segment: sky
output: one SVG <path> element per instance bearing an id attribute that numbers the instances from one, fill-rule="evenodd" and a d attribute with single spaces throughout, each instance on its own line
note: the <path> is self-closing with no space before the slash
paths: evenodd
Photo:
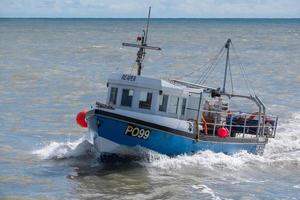
<path id="1" fill-rule="evenodd" d="M 0 17 L 29 17 L 72 18 L 142 18 L 147 16 L 148 7 L 152 5 L 152 12 L 151 16 L 154 18 L 300 18 L 300 0 L 0 0 Z"/>

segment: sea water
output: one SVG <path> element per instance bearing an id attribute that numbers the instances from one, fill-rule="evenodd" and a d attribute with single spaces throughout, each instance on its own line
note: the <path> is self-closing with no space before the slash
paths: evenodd
<path id="1" fill-rule="evenodd" d="M 270 139 L 262 156 L 240 152 L 230 156 L 209 151 L 199 152 L 194 155 L 182 155 L 172 158 L 153 152 L 138 148 L 139 159 L 117 161 L 104 163 L 99 161 L 87 129 L 79 128 L 74 121 L 77 112 L 92 105 L 97 101 L 106 101 L 106 80 L 111 72 L 135 73 L 136 69 L 134 65 L 137 48 L 122 48 L 121 42 L 135 42 L 145 24 L 145 19 L 0 19 L 0 195 L 0 199 L 300 199 L 300 23 L 299 19 L 151 19 L 148 41 L 148 45 L 161 46 L 162 51 L 147 51 L 144 68 L 142 72 L 145 76 L 165 78 L 180 78 L 184 80 L 196 82 L 229 37 L 233 42 L 235 48 L 230 50 L 233 90 L 247 94 L 254 89 L 268 107 L 268 111 L 279 116 L 279 121 L 276 139 Z M 205 83 L 218 87 L 222 86 L 225 60 L 223 55 Z M 250 88 L 247 85 L 239 68 L 243 66 Z M 232 90 L 230 77 L 227 82 L 228 90 Z"/>

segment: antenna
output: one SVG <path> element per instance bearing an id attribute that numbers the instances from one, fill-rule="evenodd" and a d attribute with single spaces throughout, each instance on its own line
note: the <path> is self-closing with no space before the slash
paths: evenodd
<path id="1" fill-rule="evenodd" d="M 161 48 L 160 47 L 148 46 L 146 42 L 147 42 L 148 31 L 150 19 L 151 9 L 151 5 L 149 8 L 147 23 L 146 30 L 143 30 L 143 34 L 140 38 L 140 36 L 137 37 L 137 42 L 140 44 L 126 43 L 122 43 L 123 46 L 132 47 L 140 48 L 139 49 L 137 53 L 137 55 L 136 62 L 138 67 L 137 71 L 137 75 L 141 76 L 141 72 L 143 65 L 143 61 L 146 53 L 145 51 L 146 49 L 153 50 L 161 50 Z"/>
<path id="2" fill-rule="evenodd" d="M 145 41 L 144 41 L 146 45 L 147 40 L 148 32 L 148 31 L 150 19 L 151 10 L 151 6 L 149 6 L 148 16 L 146 29 L 145 36 Z"/>

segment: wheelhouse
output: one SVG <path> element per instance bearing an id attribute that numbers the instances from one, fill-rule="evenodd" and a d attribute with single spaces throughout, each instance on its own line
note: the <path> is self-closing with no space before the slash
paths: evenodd
<path id="1" fill-rule="evenodd" d="M 107 84 L 108 88 L 107 104 L 114 108 L 138 112 L 151 114 L 164 116 L 181 119 L 186 119 L 188 116 L 187 109 L 189 93 L 185 90 L 183 86 L 177 86 L 166 81 L 152 78 L 132 75 L 124 74 L 112 74 L 108 80 Z"/>

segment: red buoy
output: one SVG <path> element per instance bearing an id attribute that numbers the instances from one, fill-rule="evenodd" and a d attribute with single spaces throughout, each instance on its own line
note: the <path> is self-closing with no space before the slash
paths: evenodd
<path id="1" fill-rule="evenodd" d="M 219 129 L 218 127 L 217 133 L 218 137 L 224 138 L 229 136 L 229 132 L 227 128 L 221 127 Z"/>
<path id="2" fill-rule="evenodd" d="M 79 126 L 83 128 L 87 128 L 88 127 L 85 117 L 86 119 L 86 115 L 87 111 L 85 110 L 80 111 L 77 115 L 76 120 L 76 121 Z"/>

